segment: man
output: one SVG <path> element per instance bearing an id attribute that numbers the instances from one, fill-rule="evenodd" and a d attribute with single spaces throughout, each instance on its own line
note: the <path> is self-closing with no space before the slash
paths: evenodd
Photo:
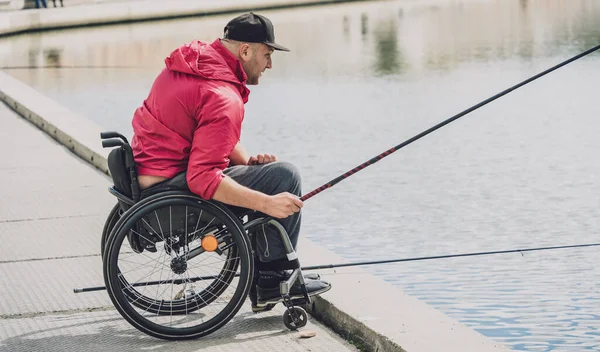
<path id="1" fill-rule="evenodd" d="M 213 199 L 232 207 L 240 207 L 255 210 L 278 219 L 287 232 L 294 247 L 298 241 L 303 203 L 299 198 L 301 194 L 299 172 L 292 164 L 280 161 L 273 155 L 261 154 L 251 157 L 240 143 L 241 127 L 244 116 L 244 106 L 249 96 L 247 85 L 257 85 L 264 71 L 272 67 L 272 55 L 274 51 L 290 51 L 275 43 L 273 24 L 266 17 L 251 13 L 234 18 L 225 26 L 223 38 L 210 43 L 195 41 L 177 48 L 165 61 L 166 66 L 156 79 L 146 100 L 136 111 L 132 123 L 134 131 L 132 145 L 141 189 L 145 189 L 185 171 L 188 189 L 204 199 Z M 287 258 L 280 235 L 272 226 L 266 226 L 255 233 L 258 256 L 256 281 L 250 295 L 254 311 L 268 310 L 281 300 L 278 283 L 289 276 L 290 263 Z M 321 294 L 332 287 L 317 276 L 307 276 L 306 284 L 310 295 Z M 297 284 L 291 291 L 292 298 L 302 298 L 302 292 Z"/>

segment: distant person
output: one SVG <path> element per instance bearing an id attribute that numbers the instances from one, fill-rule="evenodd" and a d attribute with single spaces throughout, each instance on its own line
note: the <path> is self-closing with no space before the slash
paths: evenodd
<path id="1" fill-rule="evenodd" d="M 60 2 L 60 6 L 63 7 L 64 7 L 63 2 L 63 0 L 59 0 Z M 53 4 L 55 8 L 57 7 L 56 4 L 56 0 L 52 0 L 53 2 Z"/>
<path id="2" fill-rule="evenodd" d="M 40 8 L 42 7 L 47 8 L 47 5 L 46 0 L 35 0 L 36 6 L 36 8 Z"/>
<path id="3" fill-rule="evenodd" d="M 249 155 L 240 142 L 241 130 L 245 106 L 250 92 L 247 85 L 257 85 L 263 73 L 272 67 L 272 55 L 274 51 L 290 51 L 275 42 L 274 29 L 270 20 L 258 14 L 246 13 L 233 19 L 225 26 L 223 37 L 210 43 L 196 40 L 175 49 L 165 60 L 166 66 L 154 81 L 148 96 L 134 113 L 132 124 L 134 133 L 132 145 L 140 185 L 142 190 L 185 172 L 189 190 L 205 199 L 213 199 L 232 207 L 251 209 L 276 218 L 287 231 L 295 249 L 300 232 L 302 202 L 299 197 L 301 193 L 301 181 L 298 169 L 291 163 L 278 160 L 273 154 Z M 282 299 L 278 284 L 289 277 L 294 258 L 288 259 L 279 232 L 272 226 L 259 227 L 255 232 L 258 256 L 255 263 L 258 270 L 257 280 L 252 286 L 250 295 L 253 312 L 269 310 Z M 305 282 L 310 296 L 329 291 L 332 286 L 315 275 L 308 274 Z M 290 295 L 293 300 L 304 297 L 297 283 L 291 289 Z M 154 251 L 154 243 L 140 243 L 131 245 Z"/>

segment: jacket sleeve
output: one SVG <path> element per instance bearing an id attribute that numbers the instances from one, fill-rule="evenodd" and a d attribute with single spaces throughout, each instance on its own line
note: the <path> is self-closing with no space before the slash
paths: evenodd
<path id="1" fill-rule="evenodd" d="M 204 105 L 201 116 L 197 118 L 199 122 L 194 132 L 190 153 L 188 167 L 186 176 L 189 190 L 207 200 L 212 198 L 224 176 L 223 171 L 229 164 L 229 156 L 240 137 L 240 123 L 237 115 L 242 113 L 237 111 L 235 102 L 217 97 Z"/>

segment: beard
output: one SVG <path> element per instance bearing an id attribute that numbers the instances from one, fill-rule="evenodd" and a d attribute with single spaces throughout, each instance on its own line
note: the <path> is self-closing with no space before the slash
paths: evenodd
<path id="1" fill-rule="evenodd" d="M 259 76 L 252 76 L 252 78 L 249 74 L 248 77 L 246 84 L 249 85 L 258 85 L 259 81 Z"/>
<path id="2" fill-rule="evenodd" d="M 247 76 L 247 80 L 246 84 L 249 85 L 256 85 L 259 83 L 259 79 L 261 74 L 261 71 L 256 63 L 257 62 L 252 61 L 244 65 L 242 65 Z"/>

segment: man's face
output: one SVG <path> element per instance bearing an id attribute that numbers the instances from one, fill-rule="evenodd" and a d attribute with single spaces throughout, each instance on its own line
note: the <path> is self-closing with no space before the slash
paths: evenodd
<path id="1" fill-rule="evenodd" d="M 260 42 L 259 44 L 249 45 L 248 50 L 242 57 L 243 58 L 242 63 L 243 68 L 248 78 L 246 83 L 249 85 L 257 85 L 262 74 L 267 69 L 272 68 L 271 56 L 274 50 L 270 47 Z"/>

